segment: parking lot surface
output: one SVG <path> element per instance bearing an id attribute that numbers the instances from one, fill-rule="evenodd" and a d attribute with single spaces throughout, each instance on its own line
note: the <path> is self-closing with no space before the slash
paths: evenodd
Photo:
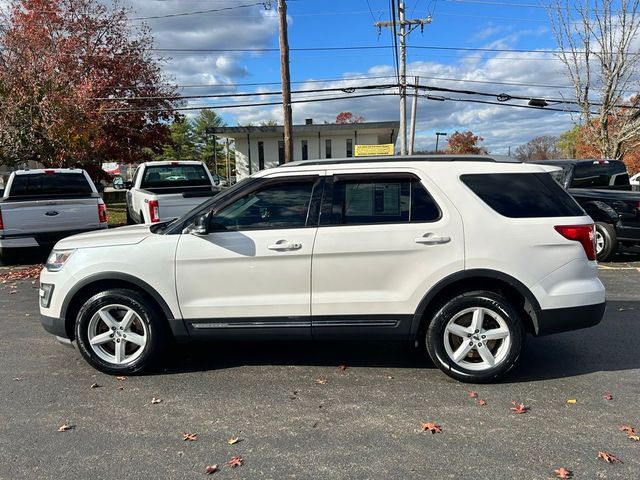
<path id="1" fill-rule="evenodd" d="M 206 467 L 217 463 L 219 470 L 212 478 L 334 479 L 359 478 L 552 479 L 561 466 L 573 472 L 573 478 L 640 479 L 640 444 L 619 429 L 625 424 L 640 429 L 640 265 L 633 256 L 601 266 L 600 275 L 607 288 L 608 308 L 604 321 L 595 328 L 528 340 L 518 369 L 503 382 L 492 385 L 464 385 L 444 376 L 423 354 L 403 345 L 379 343 L 272 343 L 198 344 L 175 348 L 158 373 L 119 380 L 96 371 L 86 364 L 76 350 L 60 345 L 38 324 L 37 285 L 30 279 L 5 283 L 0 290 L 0 360 L 0 478 L 117 478 L 124 479 L 157 478 L 180 479 L 207 478 Z M 611 453 L 623 461 L 609 464 L 597 458 L 599 452 Z M 439 434 L 421 430 L 421 423 L 435 423 L 443 429 Z M 510 410 L 514 401 L 529 407 L 523 415 Z M 223 464 L 237 455 L 244 463 L 234 469 Z M 183 433 L 197 433 L 197 441 L 183 440 Z M 67 432 L 57 432 L 62 425 L 72 426 Z M 227 441 L 234 436 L 240 440 L 232 445 Z"/>

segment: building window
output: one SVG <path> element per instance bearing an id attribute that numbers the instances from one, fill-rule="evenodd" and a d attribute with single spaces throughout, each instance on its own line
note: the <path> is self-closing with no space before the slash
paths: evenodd
<path id="1" fill-rule="evenodd" d="M 259 170 L 263 170 L 265 168 L 264 147 L 264 142 L 262 141 L 258 141 L 258 154 Z"/>
<path id="2" fill-rule="evenodd" d="M 353 157 L 353 140 L 351 139 L 347 139 L 346 142 L 346 157 Z"/>
<path id="3" fill-rule="evenodd" d="M 279 140 L 278 143 L 278 164 L 282 166 L 285 162 L 285 149 L 284 140 Z"/>
<path id="4" fill-rule="evenodd" d="M 302 158 L 302 160 L 307 160 L 308 158 L 308 141 L 306 140 L 301 140 Z"/>
<path id="5" fill-rule="evenodd" d="M 326 139 L 325 142 L 325 157 L 329 159 L 332 158 L 332 150 L 331 139 Z"/>

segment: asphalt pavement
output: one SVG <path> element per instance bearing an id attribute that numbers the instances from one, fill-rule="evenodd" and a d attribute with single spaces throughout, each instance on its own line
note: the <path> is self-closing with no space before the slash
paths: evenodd
<path id="1" fill-rule="evenodd" d="M 595 328 L 528 340 L 518 369 L 503 382 L 492 385 L 466 385 L 447 378 L 423 354 L 403 345 L 379 343 L 279 343 L 193 344 L 173 350 L 160 373 L 121 380 L 99 373 L 84 362 L 77 351 L 59 344 L 39 326 L 36 285 L 31 279 L 0 285 L 0 479 L 143 479 L 207 479 L 206 466 L 217 464 L 220 470 L 211 478 L 320 479 L 416 478 L 495 479 L 555 479 L 554 470 L 564 466 L 577 479 L 640 479 L 640 444 L 619 429 L 625 424 L 640 429 L 640 264 L 635 257 L 620 257 L 617 262 L 602 265 L 600 271 L 610 301 L 604 321 Z M 599 452 L 611 453 L 622 461 L 609 464 L 597 458 Z M 439 424 L 442 433 L 421 432 L 421 423 Z M 523 415 L 511 412 L 513 400 L 529 408 Z M 238 455 L 244 463 L 234 469 L 223 464 Z M 183 440 L 183 433 L 197 433 L 197 441 Z M 66 432 L 57 432 L 62 425 L 73 427 Z M 232 445 L 227 441 L 234 436 L 240 440 Z"/>

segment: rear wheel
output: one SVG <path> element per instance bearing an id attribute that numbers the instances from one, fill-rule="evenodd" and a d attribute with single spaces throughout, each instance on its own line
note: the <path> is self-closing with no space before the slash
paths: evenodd
<path id="1" fill-rule="evenodd" d="M 135 224 L 135 222 L 130 213 L 128 206 L 126 208 L 126 223 L 127 225 L 131 225 Z"/>
<path id="2" fill-rule="evenodd" d="M 451 299 L 436 313 L 427 330 L 426 337 L 427 350 L 434 363 L 445 373 L 451 377 L 464 382 L 490 382 L 498 379 L 509 371 L 518 361 L 525 337 L 525 333 L 521 317 L 516 308 L 504 297 L 494 292 L 484 291 L 476 291 L 462 294 Z"/>
<path id="3" fill-rule="evenodd" d="M 596 230 L 596 256 L 598 261 L 608 261 L 615 255 L 617 248 L 617 236 L 614 227 L 610 224 L 602 222 L 596 222 L 595 226 Z"/>
<path id="4" fill-rule="evenodd" d="M 96 369 L 109 374 L 133 374 L 152 367 L 165 347 L 169 334 L 166 324 L 154 304 L 139 292 L 125 289 L 111 289 L 97 294 L 86 301 L 79 312 L 76 322 L 76 337 L 79 349 L 84 358 Z"/>

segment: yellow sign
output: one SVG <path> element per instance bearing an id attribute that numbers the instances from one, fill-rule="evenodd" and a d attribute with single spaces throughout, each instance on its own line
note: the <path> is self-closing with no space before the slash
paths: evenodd
<path id="1" fill-rule="evenodd" d="M 371 156 L 390 155 L 394 155 L 394 144 L 378 144 L 376 145 L 355 145 L 355 156 Z"/>

